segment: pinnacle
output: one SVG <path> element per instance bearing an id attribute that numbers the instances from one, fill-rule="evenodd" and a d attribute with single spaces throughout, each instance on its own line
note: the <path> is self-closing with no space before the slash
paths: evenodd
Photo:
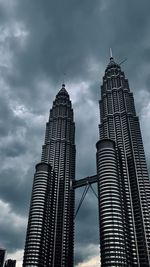
<path id="1" fill-rule="evenodd" d="M 67 96 L 68 98 L 69 95 L 65 87 L 65 85 L 63 82 L 62 87 L 59 91 L 57 95 L 58 96 Z"/>
<path id="2" fill-rule="evenodd" d="M 113 57 L 110 57 L 110 61 L 108 65 L 116 64 Z"/>
<path id="3" fill-rule="evenodd" d="M 118 65 L 115 61 L 112 55 L 110 58 L 110 60 L 108 64 L 106 69 L 109 68 L 118 66 Z"/>
<path id="4" fill-rule="evenodd" d="M 65 84 L 62 84 L 62 87 L 60 91 L 59 92 L 59 93 L 63 93 L 64 95 L 64 93 L 68 94 L 68 93 L 65 87 Z"/>
<path id="5" fill-rule="evenodd" d="M 110 47 L 110 61 L 108 65 L 116 64 L 113 57 L 112 49 Z"/>

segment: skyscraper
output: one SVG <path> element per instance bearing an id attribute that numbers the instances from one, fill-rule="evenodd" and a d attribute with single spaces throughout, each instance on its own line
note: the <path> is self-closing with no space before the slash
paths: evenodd
<path id="1" fill-rule="evenodd" d="M 56 96 L 50 113 L 49 120 L 46 125 L 45 141 L 42 150 L 41 162 L 37 164 L 33 184 L 24 256 L 23 266 L 26 267 L 34 266 L 39 267 L 73 267 L 74 227 L 74 190 L 79 187 L 86 186 L 83 193 L 82 202 L 88 189 L 91 184 L 97 182 L 98 188 L 99 223 L 100 235 L 101 261 L 101 267 L 120 267 L 124 266 L 129 267 L 135 266 L 144 267 L 150 266 L 150 185 L 141 134 L 139 120 L 136 114 L 133 95 L 130 90 L 129 85 L 124 73 L 119 65 L 111 57 L 103 78 L 103 83 L 101 87 L 100 114 L 100 123 L 99 128 L 100 136 L 97 145 L 97 174 L 90 177 L 86 177 L 79 180 L 75 180 L 75 128 L 72 105 L 64 84 Z"/>
<path id="2" fill-rule="evenodd" d="M 139 120 L 136 114 L 133 95 L 129 88 L 128 81 L 125 77 L 124 73 L 121 69 L 120 65 L 116 64 L 112 56 L 103 76 L 103 83 L 101 87 L 100 113 L 101 117 L 101 123 L 99 127 L 100 131 L 100 140 L 97 144 L 97 166 L 99 202 L 100 241 L 101 247 L 101 262 L 102 266 L 150 266 L 150 186 L 140 128 Z"/>
<path id="3" fill-rule="evenodd" d="M 74 227 L 74 191 L 72 184 L 75 178 L 75 125 L 73 119 L 73 110 L 69 95 L 65 88 L 64 83 L 61 89 L 56 96 L 56 98 L 53 103 L 53 106 L 50 112 L 49 120 L 46 125 L 45 142 L 42 149 L 41 163 L 37 164 L 34 178 L 29 217 L 26 240 L 24 256 L 23 266 L 34 266 L 43 267 L 49 266 L 53 267 L 60 266 L 64 267 L 69 266 L 69 267 L 73 266 L 73 249 Z"/>

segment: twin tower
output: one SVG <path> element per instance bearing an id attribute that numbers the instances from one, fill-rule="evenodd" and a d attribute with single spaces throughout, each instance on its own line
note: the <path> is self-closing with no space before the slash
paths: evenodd
<path id="1" fill-rule="evenodd" d="M 36 165 L 36 169 L 34 177 L 26 239 L 23 264 L 24 267 L 73 267 L 74 263 L 73 248 L 74 250 L 74 224 L 75 202 L 75 189 L 88 184 L 97 183 L 98 187 L 99 229 L 100 241 L 101 261 L 100 266 L 105 267 L 130 267 L 135 266 L 146 267 L 150 266 L 150 185 L 141 134 L 139 120 L 136 114 L 133 95 L 129 88 L 128 81 L 120 67 L 111 56 L 103 78 L 103 83 L 101 87 L 100 114 L 100 124 L 99 126 L 100 138 L 96 145 L 97 149 L 97 174 L 90 177 L 79 180 L 75 180 L 75 156 L 76 152 L 75 143 L 75 126 L 72 105 L 64 84 L 56 96 L 50 113 L 49 120 L 46 125 L 45 141 L 42 150 L 41 162 Z"/>

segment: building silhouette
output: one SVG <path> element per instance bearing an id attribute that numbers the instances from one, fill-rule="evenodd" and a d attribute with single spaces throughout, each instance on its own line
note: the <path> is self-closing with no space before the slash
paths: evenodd
<path id="1" fill-rule="evenodd" d="M 8 259 L 5 263 L 5 267 L 15 267 L 16 265 L 16 260 Z"/>
<path id="2" fill-rule="evenodd" d="M 97 183 L 98 187 L 99 224 L 100 234 L 101 267 L 126 266 L 138 266 L 142 267 L 150 266 L 150 186 L 140 128 L 139 120 L 136 114 L 133 95 L 130 91 L 128 81 L 120 67 L 111 56 L 110 61 L 105 71 L 101 88 L 100 113 L 100 122 L 99 129 L 100 135 L 99 140 L 96 145 L 97 149 L 97 174 L 77 180 L 75 180 L 75 129 L 72 106 L 69 96 L 63 84 L 54 101 L 46 127 L 45 142 L 42 149 L 42 153 L 41 162 L 36 165 L 36 170 L 34 178 L 24 254 L 23 266 L 52 267 L 72 267 L 74 261 L 73 257 L 74 237 L 74 193 L 75 189 L 84 186 L 84 198 L 88 189 L 93 183 Z"/>
<path id="3" fill-rule="evenodd" d="M 0 248 L 0 267 L 3 267 L 4 266 L 5 256 L 6 250 L 2 248 Z"/>

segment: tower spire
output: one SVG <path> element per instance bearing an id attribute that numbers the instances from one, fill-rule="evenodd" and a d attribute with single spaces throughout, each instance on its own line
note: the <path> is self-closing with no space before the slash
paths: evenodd
<path id="1" fill-rule="evenodd" d="M 110 48 L 110 59 L 114 58 L 113 57 L 112 48 Z"/>
<path id="2" fill-rule="evenodd" d="M 62 86 L 65 87 L 65 83 L 66 73 L 64 71 L 63 76 L 63 81 Z"/>

